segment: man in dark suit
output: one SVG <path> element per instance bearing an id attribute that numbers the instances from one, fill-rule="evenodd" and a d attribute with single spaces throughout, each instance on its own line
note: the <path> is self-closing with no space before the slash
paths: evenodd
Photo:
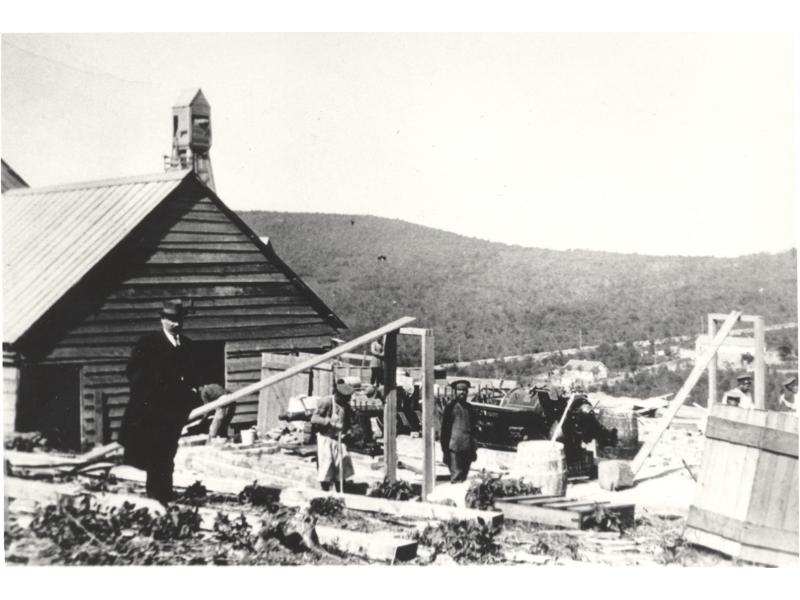
<path id="1" fill-rule="evenodd" d="M 440 440 L 445 462 L 451 473 L 451 483 L 464 482 L 468 476 L 471 463 L 477 459 L 476 448 L 475 421 L 469 410 L 467 402 L 467 395 L 471 384 L 465 380 L 457 380 L 451 384 L 455 398 L 443 410 L 441 424 Z"/>
<path id="2" fill-rule="evenodd" d="M 170 301 L 164 304 L 161 314 L 162 331 L 143 336 L 134 347 L 127 366 L 127 374 L 131 388 L 130 400 L 124 416 L 119 440 L 125 450 L 125 463 L 147 471 L 147 495 L 165 504 L 172 498 L 174 460 L 181 432 L 192 409 L 200 404 L 197 390 L 199 379 L 193 360 L 192 342 L 181 333 L 185 312 L 181 301 Z"/>

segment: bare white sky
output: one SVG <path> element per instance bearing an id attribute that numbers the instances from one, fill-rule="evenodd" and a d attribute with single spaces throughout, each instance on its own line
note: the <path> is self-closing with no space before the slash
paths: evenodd
<path id="1" fill-rule="evenodd" d="M 495 241 L 553 249 L 580 248 L 648 254 L 731 255 L 784 250 L 796 244 L 796 55 L 791 34 L 280 34 L 4 34 L 2 44 L 2 156 L 32 186 L 158 172 L 171 144 L 171 107 L 183 87 L 201 87 L 212 107 L 212 161 L 219 196 L 234 209 L 352 213 L 396 218 Z"/>

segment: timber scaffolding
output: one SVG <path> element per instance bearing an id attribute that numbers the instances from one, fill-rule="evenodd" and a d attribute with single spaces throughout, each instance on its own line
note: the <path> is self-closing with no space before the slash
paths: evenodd
<path id="1" fill-rule="evenodd" d="M 431 330 L 408 327 L 414 318 L 404 317 L 318 356 L 299 363 L 286 370 L 219 399 L 193 412 L 189 419 L 195 419 L 248 394 L 252 394 L 379 338 L 385 336 L 386 396 L 384 438 L 383 476 L 390 481 L 396 481 L 398 464 L 395 419 L 389 417 L 396 409 L 396 362 L 397 336 L 401 334 L 419 336 L 422 342 L 423 382 L 422 390 L 423 432 L 422 494 L 419 502 L 397 501 L 343 493 L 337 495 L 348 509 L 406 519 L 449 520 L 475 520 L 497 525 L 505 518 L 561 527 L 584 528 L 589 514 L 596 508 L 614 512 L 627 521 L 633 521 L 634 506 L 630 503 L 612 503 L 608 494 L 593 494 L 581 498 L 563 497 L 528 497 L 506 498 L 494 505 L 497 510 L 481 511 L 427 502 L 435 484 L 433 394 L 433 336 Z M 631 463 L 611 460 L 600 463 L 600 487 L 609 491 L 626 489 L 654 476 L 636 477 L 704 371 L 713 361 L 718 349 L 737 322 L 750 319 L 735 311 L 727 315 L 714 315 L 714 339 L 666 410 L 654 430 Z M 247 462 L 235 463 L 236 452 L 224 452 L 209 446 L 194 454 L 202 464 L 202 455 L 226 454 L 229 460 L 216 463 L 216 478 L 202 478 L 209 491 L 236 493 L 243 483 L 261 480 L 275 486 L 284 504 L 300 506 L 330 494 L 308 487 L 298 487 L 299 474 L 286 473 L 274 476 L 248 468 Z M 715 546 L 708 542 L 709 536 L 695 535 L 697 543 L 737 556 L 730 548 L 732 543 L 753 543 L 752 526 L 728 516 L 726 520 L 717 517 L 712 524 L 725 521 L 721 531 L 715 531 L 728 544 L 723 547 Z M 48 487 L 31 491 L 30 483 L 7 479 L 6 497 L 41 501 Z M 388 546 L 373 551 L 372 558 L 394 560 L 413 552 L 403 542 L 381 535 Z M 69 461 L 76 470 L 90 466 L 121 448 L 114 443 Z M 763 544 L 768 532 L 780 529 L 797 532 L 797 518 L 782 512 L 783 524 L 776 528 L 773 524 L 759 526 L 757 538 Z M 794 435 L 794 453 L 785 467 L 797 495 L 797 425 L 795 416 L 793 430 L 790 426 L 784 437 Z M 797 556 L 797 544 L 789 539 L 790 535 L 781 535 L 781 560 Z M 715 493 L 702 480 L 708 470 L 705 459 L 700 479 L 696 486 L 705 496 L 705 507 L 709 506 L 708 496 Z M 790 454 L 792 445 L 782 438 L 780 444 L 774 444 L 771 436 L 764 447 Z M 12 472 L 26 467 L 15 460 L 21 458 L 18 452 L 6 466 Z M 708 513 L 706 509 L 705 520 L 695 527 L 707 532 Z M 760 435 L 764 434 L 764 426 L 750 428 Z M 755 561 L 771 564 L 761 553 Z M 756 396 L 758 405 L 763 406 L 763 396 Z M 763 372 L 755 372 L 763 383 Z M 276 460 L 289 459 L 276 454 Z M 364 542 L 350 540 L 342 544 Z M 722 321 L 721 326 L 716 329 L 716 321 Z M 759 446 L 756 439 L 749 446 Z M 690 514 L 702 514 L 694 509 Z M 760 331 L 756 320 L 756 334 Z M 742 558 L 753 556 L 745 553 Z"/>

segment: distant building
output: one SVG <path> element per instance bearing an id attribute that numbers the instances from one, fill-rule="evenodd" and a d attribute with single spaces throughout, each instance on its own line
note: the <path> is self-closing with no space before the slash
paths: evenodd
<path id="1" fill-rule="evenodd" d="M 576 384 L 584 385 L 595 384 L 608 378 L 608 369 L 602 362 L 598 361 L 571 359 L 561 368 L 561 386 L 565 387 L 569 387 Z"/>

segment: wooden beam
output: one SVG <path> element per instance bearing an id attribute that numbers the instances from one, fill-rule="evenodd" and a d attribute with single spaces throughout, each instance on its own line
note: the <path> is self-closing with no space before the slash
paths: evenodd
<path id="1" fill-rule="evenodd" d="M 696 363 L 692 371 L 680 390 L 670 403 L 656 431 L 648 439 L 640 449 L 631 463 L 631 469 L 635 477 L 686 399 L 708 365 L 741 315 L 741 311 L 732 311 L 722 325 L 705 353 Z"/>
<path id="2" fill-rule="evenodd" d="M 396 481 L 397 459 L 396 437 L 397 433 L 397 392 L 396 387 L 397 351 L 397 330 L 386 333 L 384 348 L 384 391 L 385 395 L 384 418 L 384 454 L 385 478 L 390 481 Z"/>
<path id="3" fill-rule="evenodd" d="M 370 532 L 359 532 L 317 525 L 315 529 L 320 543 L 337 548 L 347 553 L 375 560 L 394 562 L 411 560 L 416 557 L 417 553 L 418 542 L 410 540 L 399 539 L 384 531 Z"/>
<path id="4" fill-rule="evenodd" d="M 432 329 L 424 329 L 422 335 L 422 400 L 422 420 L 423 458 L 422 500 L 425 501 L 434 488 L 436 475 L 435 456 L 434 389 L 434 338 Z"/>
<path id="5" fill-rule="evenodd" d="M 766 387 L 765 380 L 766 371 L 765 362 L 765 334 L 764 319 L 759 316 L 753 320 L 754 328 L 754 367 L 753 396 L 755 408 L 764 410 L 766 409 L 765 394 Z"/>
<path id="6" fill-rule="evenodd" d="M 404 327 L 399 330 L 400 335 L 424 336 L 427 332 L 432 331 L 424 328 L 412 327 Z"/>
<path id="7" fill-rule="evenodd" d="M 715 352 L 708 365 L 708 392 L 707 405 L 708 411 L 718 401 L 717 378 L 717 353 Z M 716 321 L 710 313 L 708 316 L 708 331 L 709 339 L 714 339 L 717 331 L 717 326 Z"/>
<path id="8" fill-rule="evenodd" d="M 505 502 L 497 500 L 495 503 L 495 508 L 502 511 L 504 517 L 513 520 L 538 523 L 551 526 L 565 527 L 571 529 L 581 529 L 581 518 L 580 514 L 566 510 L 552 509 L 540 506 L 510 502 Z"/>
<path id="9" fill-rule="evenodd" d="M 335 496 L 343 500 L 346 508 L 360 511 L 382 513 L 399 517 L 435 520 L 448 520 L 455 519 L 482 522 L 492 526 L 499 526 L 503 521 L 503 513 L 495 511 L 486 511 L 442 505 L 426 502 L 404 501 L 398 501 L 351 494 L 339 494 Z M 308 488 L 287 488 L 281 492 L 280 502 L 288 506 L 304 506 L 314 498 L 331 496 L 325 492 Z"/>

